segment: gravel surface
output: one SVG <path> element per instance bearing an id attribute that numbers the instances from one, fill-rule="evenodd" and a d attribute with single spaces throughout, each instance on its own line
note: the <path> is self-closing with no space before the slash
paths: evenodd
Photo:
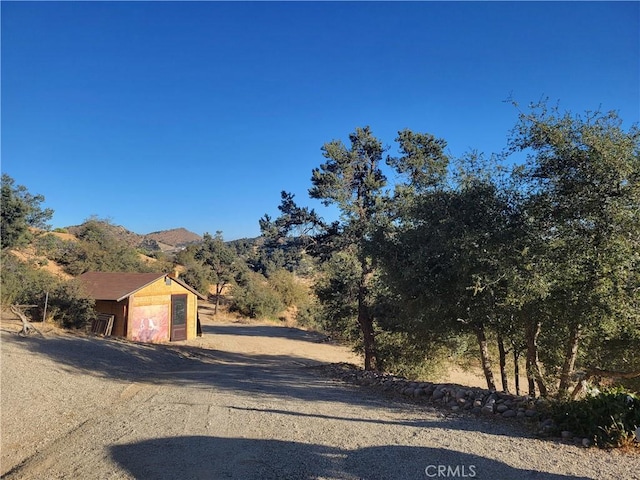
<path id="1" fill-rule="evenodd" d="M 324 362 L 354 361 L 351 352 L 324 342 L 321 336 L 300 330 L 264 324 L 223 324 L 206 322 L 202 339 L 161 346 L 135 344 L 118 340 L 79 336 L 50 331 L 43 337 L 19 338 L 14 327 L 3 322 L 1 334 L 2 386 L 2 446 L 0 471 L 5 479 L 229 479 L 417 479 L 440 478 L 516 479 L 640 479 L 640 456 L 583 448 L 532 438 L 520 424 L 441 412 L 431 408 L 386 398 L 365 388 L 349 385 L 320 375 L 317 366 Z"/>

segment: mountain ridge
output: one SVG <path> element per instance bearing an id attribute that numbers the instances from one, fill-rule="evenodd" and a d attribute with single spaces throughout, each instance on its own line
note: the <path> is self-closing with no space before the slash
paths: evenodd
<path id="1" fill-rule="evenodd" d="M 150 239 L 162 244 L 170 245 L 176 247 L 182 247 L 202 241 L 202 236 L 190 231 L 183 227 L 179 227 L 171 229 L 152 232 L 144 235 L 145 239 Z"/>
<path id="2" fill-rule="evenodd" d="M 107 221 L 97 220 L 91 220 L 79 225 L 70 226 L 65 229 L 72 235 L 77 235 L 90 222 L 97 222 L 114 237 L 125 242 L 128 245 L 150 251 L 160 251 L 167 252 L 179 250 L 191 244 L 197 243 L 203 241 L 201 236 L 183 227 L 157 231 L 146 234 L 140 234 L 132 231 L 123 226 L 113 224 Z"/>

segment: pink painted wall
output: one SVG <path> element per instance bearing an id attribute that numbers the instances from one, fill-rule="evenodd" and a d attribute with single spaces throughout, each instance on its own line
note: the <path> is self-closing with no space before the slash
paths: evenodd
<path id="1" fill-rule="evenodd" d="M 135 306 L 130 313 L 131 330 L 132 340 L 143 342 L 161 342 L 169 340 L 169 305 L 150 305 L 148 306 Z"/>

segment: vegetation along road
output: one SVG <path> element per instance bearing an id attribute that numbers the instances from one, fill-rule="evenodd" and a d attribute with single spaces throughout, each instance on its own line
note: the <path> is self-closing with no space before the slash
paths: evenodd
<path id="1" fill-rule="evenodd" d="M 456 415 L 379 396 L 368 390 L 324 378 L 315 367 L 324 362 L 354 361 L 349 350 L 323 342 L 322 336 L 298 329 L 260 323 L 216 323 L 205 320 L 203 337 L 187 343 L 158 346 L 74 335 L 54 330 L 26 338 L 16 335 L 19 325 L 2 321 L 2 477 L 8 479 L 64 478 L 101 479 L 220 479 L 423 479 L 428 478 L 531 479 L 621 479 L 640 478 L 638 455 L 583 448 L 533 438 L 519 424 L 465 415 Z"/>

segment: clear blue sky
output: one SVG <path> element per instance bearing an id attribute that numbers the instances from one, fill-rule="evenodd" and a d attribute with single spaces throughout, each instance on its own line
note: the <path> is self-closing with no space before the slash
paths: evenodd
<path id="1" fill-rule="evenodd" d="M 276 216 L 280 190 L 295 192 L 298 202 L 324 211 L 307 197 L 312 168 L 322 164 L 321 145 L 333 139 L 345 139 L 356 127 L 370 125 L 375 135 L 392 147 L 398 130 L 408 128 L 446 138 L 450 153 L 457 156 L 473 148 L 488 153 L 502 150 L 518 112 L 503 100 L 510 96 L 524 104 L 546 97 L 575 113 L 598 109 L 619 111 L 627 127 L 640 119 L 640 2 L 533 3 L 473 2 L 346 3 L 144 2 L 2 2 L 2 170 L 31 191 L 46 196 L 46 206 L 55 209 L 54 228 L 78 224 L 94 214 L 141 234 L 181 226 L 198 233 L 222 231 L 226 240 L 259 234 L 258 220 L 265 212 Z"/>

